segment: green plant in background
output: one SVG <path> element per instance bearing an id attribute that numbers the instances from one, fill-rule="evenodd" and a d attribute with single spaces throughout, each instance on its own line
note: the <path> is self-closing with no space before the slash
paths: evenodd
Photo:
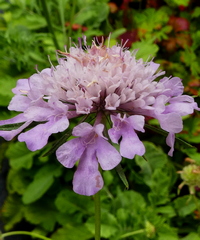
<path id="1" fill-rule="evenodd" d="M 128 192 L 118 178 L 115 171 L 103 172 L 105 184 L 101 194 L 102 209 L 101 220 L 101 239 L 157 239 L 161 240 L 167 239 L 196 240 L 200 239 L 199 216 L 199 193 L 196 187 L 195 192 L 196 198 L 191 198 L 187 189 L 183 187 L 181 195 L 177 195 L 177 189 L 181 181 L 179 175 L 175 172 L 183 170 L 183 160 L 187 156 L 200 162 L 199 145 L 200 114 L 196 113 L 184 119 L 184 129 L 178 136 L 195 145 L 197 149 L 179 145 L 172 160 L 162 151 L 167 151 L 162 136 L 154 135 L 150 129 L 144 136 L 146 150 L 145 159 L 137 155 L 134 160 L 123 160 L 122 165 L 130 186 Z M 136 5 L 124 7 L 116 5 L 116 12 L 111 14 L 111 5 L 106 1 L 66 1 L 49 1 L 47 6 L 53 30 L 60 49 L 67 43 L 70 35 L 72 42 L 83 35 L 90 39 L 94 36 L 108 35 L 112 31 L 111 43 L 119 39 L 121 34 L 128 34 L 131 49 L 140 48 L 136 57 L 146 60 L 149 55 L 156 56 L 156 60 L 170 74 L 179 76 L 183 79 L 187 93 L 199 96 L 199 52 L 199 7 L 187 1 L 168 1 L 162 6 L 154 6 L 160 4 L 159 1 L 151 1 L 149 8 Z M 62 168 L 53 154 L 46 157 L 45 153 L 49 152 L 50 147 L 34 152 L 30 152 L 23 143 L 18 143 L 14 139 L 11 143 L 1 142 L 1 163 L 5 158 L 9 159 L 10 166 L 7 178 L 7 187 L 8 195 L 2 208 L 1 213 L 5 231 L 12 231 L 24 218 L 30 225 L 30 232 L 37 237 L 44 236 L 43 239 L 94 239 L 94 197 L 79 196 L 72 192 L 71 185 L 73 170 Z M 6 108 L 12 96 L 10 91 L 16 84 L 16 79 L 26 78 L 35 72 L 35 66 L 37 62 L 39 71 L 47 65 L 47 55 L 51 55 L 51 63 L 55 63 L 55 45 L 44 14 L 41 1 L 0 1 L 0 7 L 1 11 L 0 36 L 1 53 L 0 92 L 1 119 L 11 118 L 16 113 L 9 113 Z M 131 42 L 130 32 L 137 32 L 136 41 Z M 124 13 L 127 11 L 130 18 L 131 24 L 127 24 Z M 179 10 L 181 5 L 185 7 L 185 9 Z M 22 228 L 18 230 L 27 230 Z"/>

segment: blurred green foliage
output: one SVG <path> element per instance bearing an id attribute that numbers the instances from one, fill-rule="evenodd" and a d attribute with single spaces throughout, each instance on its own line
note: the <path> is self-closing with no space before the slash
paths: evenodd
<path id="1" fill-rule="evenodd" d="M 11 91 L 19 78 L 27 78 L 36 72 L 35 68 L 42 69 L 50 66 L 48 55 L 53 64 L 57 65 L 55 40 L 62 51 L 65 45 L 69 46 L 84 34 L 90 42 L 96 35 L 101 42 L 101 36 L 107 37 L 112 32 L 110 45 L 130 39 L 125 46 L 132 50 L 138 49 L 137 57 L 145 59 L 155 57 L 155 62 L 160 63 L 162 69 L 166 70 L 168 76 L 172 75 L 182 78 L 185 86 L 185 93 L 196 96 L 196 101 L 199 102 L 200 88 L 200 29 L 199 25 L 200 17 L 200 4 L 195 1 L 181 0 L 168 1 L 154 0 L 145 1 L 141 0 L 123 1 L 91 0 L 49 0 L 47 6 L 55 38 L 54 40 L 47 20 L 47 16 L 40 0 L 0 0 L 0 119 L 6 119 L 17 114 L 7 111 L 7 106 L 13 95 Z M 187 116 L 184 121 L 184 129 L 178 136 L 197 148 L 186 148 L 185 145 L 178 144 L 173 158 L 169 158 L 166 153 L 168 149 L 165 144 L 165 138 L 149 129 L 142 137 L 145 142 L 146 150 L 145 159 L 139 156 L 132 160 L 125 159 L 121 162 L 130 187 L 127 191 L 115 170 L 103 172 L 105 187 L 101 192 L 102 212 L 102 239 L 166 240 L 200 240 L 200 193 L 198 188 L 195 195 L 191 197 L 186 186 L 181 190 L 181 194 L 177 195 L 178 187 L 181 182 L 178 172 L 187 164 L 183 160 L 188 157 L 200 165 L 200 116 L 198 112 L 191 116 Z M 76 195 L 72 190 L 72 180 L 74 169 L 64 169 L 58 162 L 54 154 L 45 155 L 50 149 L 49 145 L 40 151 L 30 152 L 23 143 L 19 143 L 16 139 L 9 143 L 0 139 L 1 143 L 0 154 L 0 165 L 2 170 L 4 161 L 10 162 L 6 180 L 6 186 L 7 196 L 1 209 L 1 218 L 4 224 L 4 230 L 9 231 L 14 229 L 26 231 L 20 223 L 26 221 L 33 232 L 48 236 L 55 240 L 85 240 L 94 239 L 94 198 Z"/>

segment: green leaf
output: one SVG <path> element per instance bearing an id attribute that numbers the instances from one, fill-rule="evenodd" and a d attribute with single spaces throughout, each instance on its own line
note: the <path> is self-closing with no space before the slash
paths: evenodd
<path id="1" fill-rule="evenodd" d="M 74 19 L 75 23 L 76 23 L 83 25 L 87 25 L 91 27 L 89 28 L 99 28 L 100 24 L 104 21 L 105 21 L 109 13 L 109 8 L 107 3 L 105 2 L 94 1 L 93 4 L 87 5 L 87 4 L 75 15 Z"/>
<path id="2" fill-rule="evenodd" d="M 90 214 L 94 213 L 93 212 L 93 208 L 91 208 L 91 204 L 93 204 L 93 200 L 92 202 L 91 199 L 86 196 L 78 195 L 72 191 L 71 190 L 63 189 L 58 195 L 55 200 L 55 205 L 57 208 L 61 213 L 72 214 L 79 211 L 80 212 Z"/>
<path id="3" fill-rule="evenodd" d="M 102 212 L 101 217 L 101 237 L 104 238 L 109 238 L 115 234 L 118 230 L 119 227 L 118 224 L 117 220 L 115 216 L 108 212 Z M 92 234 L 95 234 L 95 228 L 94 223 L 95 221 L 94 217 L 90 217 L 92 218 L 89 218 L 85 224 L 85 225 Z"/>
<path id="4" fill-rule="evenodd" d="M 161 168 L 167 163 L 168 159 L 167 155 L 161 150 L 161 148 L 156 147 L 153 143 L 149 142 L 143 142 L 146 149 L 145 157 L 147 160 L 146 162 L 143 157 L 136 155 L 135 159 L 136 163 L 136 164 L 140 166 L 143 174 L 147 176 L 144 176 L 144 180 L 145 178 L 147 182 L 148 180 L 149 182 L 151 175 L 155 169 Z"/>
<path id="5" fill-rule="evenodd" d="M 23 11 L 18 9 L 17 11 L 19 12 L 19 15 L 16 19 L 16 15 L 14 21 L 12 22 L 13 26 L 21 25 L 25 27 L 30 30 L 35 30 L 43 28 L 47 26 L 46 20 L 45 20 L 44 16 L 31 12 L 28 13 L 30 14 L 24 14 L 24 12 Z"/>
<path id="6" fill-rule="evenodd" d="M 16 79 L 13 78 L 9 76 L 5 75 L 4 77 L 0 78 L 0 105 L 3 106 L 8 106 L 9 103 L 11 99 L 14 95 L 11 90 L 11 89 L 15 87 L 16 83 Z"/>
<path id="7" fill-rule="evenodd" d="M 197 207 L 196 203 L 192 197 L 193 196 L 184 195 L 186 196 L 179 197 L 176 199 L 175 199 L 173 203 L 174 203 L 175 208 L 177 211 L 179 215 L 179 216 L 184 217 L 192 213 L 193 213 L 193 212 Z"/>
<path id="8" fill-rule="evenodd" d="M 27 148 L 24 142 L 18 142 L 14 143 L 10 143 L 8 148 L 6 152 L 6 157 L 9 158 L 9 162 L 11 167 L 15 169 L 19 169 L 24 168 L 29 169 L 32 167 L 33 159 L 33 158 L 39 151 L 32 152 L 29 150 Z"/>
<path id="9" fill-rule="evenodd" d="M 180 5 L 182 5 L 186 7 L 189 5 L 189 1 L 187 0 L 172 0 L 172 2 L 173 2 L 179 6 Z"/>
<path id="10" fill-rule="evenodd" d="M 165 206 L 157 207 L 156 210 L 157 213 L 160 214 L 166 215 L 168 218 L 172 218 L 172 217 L 176 216 L 176 213 L 173 207 L 169 205 L 167 205 Z"/>
<path id="11" fill-rule="evenodd" d="M 177 229 L 173 228 L 170 226 L 166 224 L 164 224 L 159 228 L 158 233 L 158 240 L 179 240 L 177 233 Z"/>
<path id="12" fill-rule="evenodd" d="M 112 175 L 111 171 L 103 171 L 102 175 L 103 173 L 103 178 L 106 185 L 107 186 L 111 185 L 113 183 L 114 179 L 113 175 Z"/>
<path id="13" fill-rule="evenodd" d="M 123 191 L 123 192 L 119 190 L 117 196 L 113 201 L 112 206 L 114 210 L 117 210 L 119 208 L 129 209 L 130 205 L 132 210 L 131 213 L 133 216 L 137 217 L 138 213 L 138 212 L 142 212 L 146 207 L 146 203 L 142 195 L 139 193 L 135 191 L 131 190 L 127 191 Z"/>
<path id="14" fill-rule="evenodd" d="M 200 240 L 200 235 L 199 235 L 196 233 L 193 232 L 189 233 L 186 237 L 179 239 L 182 240 Z"/>
<path id="15" fill-rule="evenodd" d="M 166 0 L 164 1 L 168 3 L 167 4 L 171 7 L 176 7 L 181 5 L 187 7 L 189 4 L 189 0 Z"/>
<path id="16" fill-rule="evenodd" d="M 48 164 L 39 169 L 34 178 L 33 182 L 30 183 L 23 195 L 22 200 L 25 204 L 29 204 L 36 201 L 37 200 L 43 196 L 46 192 L 52 185 L 54 182 L 54 176 L 58 177 L 61 173 L 61 168 L 53 164 Z"/>
<path id="17" fill-rule="evenodd" d="M 53 204 L 51 200 L 45 199 L 45 201 L 42 201 L 27 205 L 24 212 L 25 219 L 29 222 L 36 225 L 39 225 L 44 229 L 48 231 L 53 231 L 54 228 L 57 220 L 58 211 L 57 210 Z"/>
<path id="18" fill-rule="evenodd" d="M 195 163 L 199 165 L 200 165 L 200 152 L 199 154 L 198 149 L 194 148 L 192 149 L 184 149 L 183 152 L 187 154 L 191 159 L 195 160 Z"/>
<path id="19" fill-rule="evenodd" d="M 191 15 L 193 17 L 191 18 L 196 18 L 200 16 L 200 7 L 195 7 L 195 8 Z"/>
<path id="20" fill-rule="evenodd" d="M 19 197 L 15 195 L 9 195 L 5 201 L 1 212 L 3 216 L 6 220 L 6 222 L 4 226 L 5 230 L 7 231 L 12 229 L 16 223 L 19 223 L 22 219 L 24 215 L 24 206 L 22 205 L 20 197 Z"/>
<path id="21" fill-rule="evenodd" d="M 136 49 L 138 49 L 138 51 L 136 55 L 137 60 L 138 59 L 142 58 L 145 62 L 149 57 L 152 58 L 155 56 L 159 49 L 157 45 L 153 43 L 153 40 L 151 39 L 149 40 L 141 40 L 141 42 L 136 42 L 132 44 L 131 49 L 131 50 Z"/>
<path id="22" fill-rule="evenodd" d="M 157 205 L 166 204 L 169 200 L 170 202 L 169 194 L 170 180 L 171 180 L 169 175 L 165 174 L 164 173 L 164 169 L 155 169 L 154 173 L 153 171 L 151 182 L 146 184 L 150 186 L 151 190 L 152 191 L 148 193 L 148 197 L 152 205 Z"/>
<path id="23" fill-rule="evenodd" d="M 93 235 L 83 224 L 79 225 L 76 224 L 76 225 L 68 223 L 64 226 L 64 227 L 57 230 L 51 237 L 54 240 L 76 240 L 80 239 L 81 240 L 85 240 L 92 239 L 93 237 Z"/>
<path id="24" fill-rule="evenodd" d="M 22 195 L 26 189 L 29 183 L 27 180 L 26 172 L 23 170 L 18 170 L 10 169 L 8 174 L 7 181 L 7 186 L 8 192 L 12 194 L 13 193 L 17 192 L 18 194 Z"/>
<path id="25" fill-rule="evenodd" d="M 126 28 L 119 28 L 121 29 L 117 29 L 113 31 L 112 30 L 111 39 L 115 39 L 119 37 L 119 36 L 127 31 Z M 106 44 L 108 40 L 106 40 L 105 43 L 106 47 L 108 45 Z"/>
<path id="26" fill-rule="evenodd" d="M 0 107 L 0 118 L 1 120 L 5 120 L 15 117 L 17 114 L 17 112 L 12 111 L 8 111 L 7 108 L 2 107 L 1 109 Z M 1 127 L 0 125 L 0 131 L 1 129 L 2 125 Z"/>

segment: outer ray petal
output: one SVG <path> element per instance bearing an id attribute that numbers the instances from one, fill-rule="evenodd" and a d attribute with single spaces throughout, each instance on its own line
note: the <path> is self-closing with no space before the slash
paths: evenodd
<path id="1" fill-rule="evenodd" d="M 80 162 L 76 171 L 74 175 L 73 182 L 73 188 L 74 192 L 75 192 L 82 195 L 90 196 L 95 194 L 100 190 L 102 189 L 104 183 L 101 175 L 99 171 L 98 170 L 98 163 L 96 158 L 95 155 L 94 149 L 88 149 L 85 150 L 80 160 Z"/>
<path id="2" fill-rule="evenodd" d="M 121 157 L 118 151 L 106 140 L 100 137 L 99 137 L 96 144 L 96 155 L 100 164 L 102 169 L 105 170 L 110 170 L 114 168 L 120 163 L 121 159 Z"/>
<path id="3" fill-rule="evenodd" d="M 73 139 L 65 143 L 57 149 L 56 154 L 58 161 L 64 166 L 68 168 L 72 168 L 76 162 L 77 161 L 79 160 L 83 153 L 85 149 L 85 148 L 81 142 L 82 141 L 78 138 L 74 139 Z"/>

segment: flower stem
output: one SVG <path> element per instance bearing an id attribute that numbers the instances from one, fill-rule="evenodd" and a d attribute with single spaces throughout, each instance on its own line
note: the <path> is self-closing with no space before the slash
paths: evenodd
<path id="1" fill-rule="evenodd" d="M 124 234 L 119 237 L 119 239 L 120 239 L 131 236 L 138 234 L 143 233 L 147 230 L 143 229 L 140 229 L 140 230 L 135 231 Z"/>
<path id="2" fill-rule="evenodd" d="M 95 240 L 100 240 L 101 224 L 101 215 L 100 200 L 100 191 L 98 192 L 94 195 L 95 207 Z"/>
<path id="3" fill-rule="evenodd" d="M 76 6 L 77 0 L 74 0 L 70 1 L 71 5 L 70 18 L 70 20 L 69 25 L 67 29 L 68 34 L 67 43 L 67 50 L 69 50 L 70 46 L 70 38 L 72 35 L 72 26 L 74 21 Z"/>
<path id="4" fill-rule="evenodd" d="M 4 233 L 0 235 L 0 239 L 2 240 L 6 237 L 14 235 L 28 235 L 44 240 L 53 240 L 51 239 L 36 233 L 25 231 L 11 231 L 13 232 Z"/>
<path id="5" fill-rule="evenodd" d="M 49 31 L 52 35 L 52 39 L 54 43 L 55 48 L 56 48 L 58 51 L 59 47 L 54 31 L 52 25 L 51 20 L 47 6 L 46 1 L 47 0 L 41 0 L 41 2 L 44 14 L 45 17 L 48 25 Z"/>

